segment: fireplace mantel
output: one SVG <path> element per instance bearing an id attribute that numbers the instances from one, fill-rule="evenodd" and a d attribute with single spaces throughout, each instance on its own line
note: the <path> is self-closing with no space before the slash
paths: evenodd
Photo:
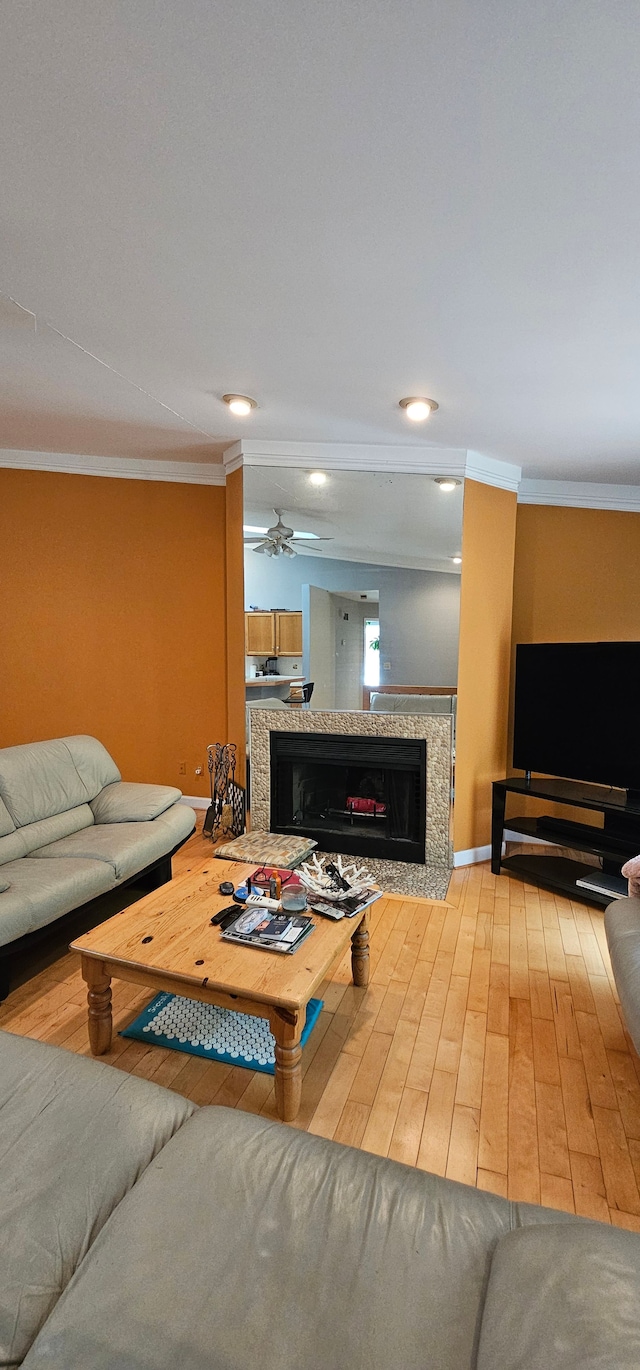
<path id="1" fill-rule="evenodd" d="M 450 806 L 451 801 L 452 757 L 451 717 L 443 715 L 411 715 L 303 709 L 289 711 L 286 715 L 286 731 L 295 732 L 377 736 L 423 740 L 427 743 L 425 863 L 434 866 L 451 868 Z M 285 722 L 281 710 L 255 709 L 251 711 L 251 825 L 253 829 L 269 831 L 270 825 L 271 764 L 270 751 L 270 732 L 282 732 Z"/>

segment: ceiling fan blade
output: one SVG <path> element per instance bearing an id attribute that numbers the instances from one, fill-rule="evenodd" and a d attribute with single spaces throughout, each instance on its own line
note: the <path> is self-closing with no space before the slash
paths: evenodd
<path id="1" fill-rule="evenodd" d="M 253 552 L 258 553 L 262 553 L 269 552 L 270 556 L 274 554 L 271 550 L 273 545 L 270 541 L 262 541 L 256 546 L 252 547 Z"/>
<path id="2" fill-rule="evenodd" d="M 244 543 L 248 545 L 248 544 L 259 543 L 264 541 L 263 535 L 258 537 L 254 537 L 244 538 Z"/>
<path id="3" fill-rule="evenodd" d="M 289 539 L 290 542 L 303 543 L 308 546 L 312 547 L 317 541 L 334 540 L 332 537 L 326 536 L 317 536 L 313 538 L 296 538 L 295 536 Z"/>

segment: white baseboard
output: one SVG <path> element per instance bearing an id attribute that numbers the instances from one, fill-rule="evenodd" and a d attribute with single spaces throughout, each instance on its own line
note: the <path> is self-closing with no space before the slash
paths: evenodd
<path id="1" fill-rule="evenodd" d="M 211 802 L 209 797 L 182 795 L 181 799 L 178 802 L 198 810 L 205 810 L 209 808 Z"/>
<path id="2" fill-rule="evenodd" d="M 453 862 L 454 868 L 461 867 L 490 860 L 491 856 L 491 847 L 489 843 L 488 845 L 460 851 L 453 854 Z"/>

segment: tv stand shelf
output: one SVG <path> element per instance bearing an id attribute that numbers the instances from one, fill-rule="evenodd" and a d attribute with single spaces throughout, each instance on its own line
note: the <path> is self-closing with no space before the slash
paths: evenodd
<path id="1" fill-rule="evenodd" d="M 640 853 L 640 803 L 627 801 L 626 792 L 605 787 L 557 779 L 511 777 L 493 783 L 492 834 L 492 871 L 497 875 L 503 868 L 525 879 L 582 900 L 605 907 L 612 900 L 612 895 L 577 887 L 577 880 L 597 870 L 593 865 L 558 856 L 529 853 L 508 857 L 501 856 L 505 829 L 533 838 L 599 857 L 604 873 L 619 877 L 621 866 L 632 856 Z M 547 815 L 537 817 L 523 816 L 505 818 L 506 800 L 509 793 L 549 800 L 559 804 L 593 810 L 604 815 L 603 828 Z"/>

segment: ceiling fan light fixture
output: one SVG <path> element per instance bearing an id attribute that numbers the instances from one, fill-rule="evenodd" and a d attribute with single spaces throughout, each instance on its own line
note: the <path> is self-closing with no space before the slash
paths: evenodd
<path id="1" fill-rule="evenodd" d="M 236 394 L 225 394 L 222 398 L 233 414 L 239 417 L 245 417 L 250 414 L 253 409 L 257 408 L 257 402 L 252 398 L 247 396 Z"/>
<path id="2" fill-rule="evenodd" d="M 399 401 L 399 407 L 404 409 L 408 418 L 415 422 L 422 422 L 429 418 L 432 413 L 438 410 L 439 406 L 434 400 L 424 397 L 414 397 L 405 397 Z"/>
<path id="3" fill-rule="evenodd" d="M 451 477 L 439 477 L 433 479 L 443 493 L 451 492 L 461 485 L 461 480 Z"/>

